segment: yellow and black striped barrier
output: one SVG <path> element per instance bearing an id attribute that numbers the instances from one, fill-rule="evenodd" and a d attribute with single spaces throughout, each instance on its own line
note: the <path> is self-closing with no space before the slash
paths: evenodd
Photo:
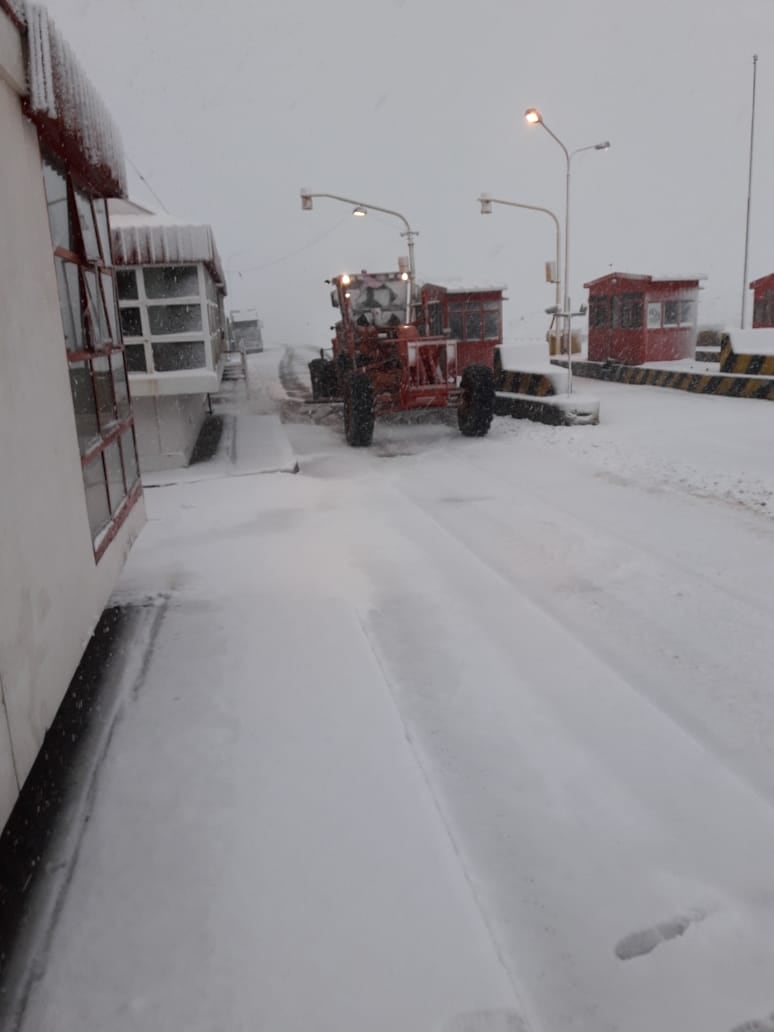
<path id="1" fill-rule="evenodd" d="M 547 397 L 556 393 L 550 376 L 544 374 L 531 372 L 522 372 L 510 370 L 502 370 L 497 389 L 508 393 L 529 395 L 535 397 Z"/>
<path id="2" fill-rule="evenodd" d="M 697 373 L 630 366 L 614 363 L 601 363 L 575 360 L 573 364 L 573 371 L 576 376 L 628 384 L 653 386 L 675 389 L 693 393 L 765 400 L 774 400 L 774 378 L 756 377 L 752 376 Z M 566 368 L 566 362 L 554 359 L 553 364 Z"/>
<path id="3" fill-rule="evenodd" d="M 723 373 L 732 373 L 747 376 L 759 376 L 774 377 L 774 355 L 767 355 L 751 353 L 738 353 L 734 350 L 731 334 L 725 332 L 721 337 L 720 369 Z"/>

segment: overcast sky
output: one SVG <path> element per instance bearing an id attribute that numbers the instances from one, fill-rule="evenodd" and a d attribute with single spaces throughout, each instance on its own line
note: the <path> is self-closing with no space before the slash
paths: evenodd
<path id="1" fill-rule="evenodd" d="M 227 269 L 232 307 L 258 307 L 269 343 L 326 345 L 333 314 L 323 279 L 342 270 L 392 268 L 405 250 L 398 222 L 381 216 L 354 219 L 345 205 L 319 200 L 311 213 L 300 211 L 299 188 L 338 193 L 402 211 L 420 233 L 416 249 L 418 278 L 507 283 L 506 328 L 509 337 L 543 335 L 554 289 L 544 282 L 544 263 L 554 252 L 553 228 L 546 216 L 501 208 L 482 218 L 476 199 L 480 192 L 553 209 L 564 218 L 564 157 L 543 129 L 526 127 L 522 113 L 533 104 L 569 149 L 610 139 L 611 150 L 579 155 L 572 164 L 571 294 L 576 304 L 585 299 L 582 282 L 608 272 L 706 274 L 699 321 L 738 321 L 741 301 L 753 52 L 759 53 L 750 279 L 774 270 L 774 198 L 768 186 L 774 171 L 774 143 L 770 129 L 774 112 L 774 0 L 557 0 L 553 4 L 517 0 L 218 0 L 47 0 L 49 8 L 112 112 L 122 132 L 127 154 L 172 213 L 212 224 Z M 130 165 L 131 194 L 142 202 L 156 204 Z"/>

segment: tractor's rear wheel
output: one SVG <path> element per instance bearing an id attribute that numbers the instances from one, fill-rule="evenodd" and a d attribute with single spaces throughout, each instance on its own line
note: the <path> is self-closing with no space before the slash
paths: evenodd
<path id="1" fill-rule="evenodd" d="M 374 391 L 368 376 L 364 373 L 352 372 L 345 378 L 343 394 L 345 435 L 348 444 L 354 447 L 368 447 L 372 442 L 375 418 L 374 407 Z"/>
<path id="2" fill-rule="evenodd" d="M 313 401 L 319 401 L 324 395 L 325 360 L 322 358 L 313 359 L 309 364 L 309 370 Z"/>
<path id="3" fill-rule="evenodd" d="M 463 372 L 461 380 L 461 394 L 458 411 L 458 425 L 462 434 L 471 437 L 483 437 L 488 433 L 494 416 L 495 396 L 495 381 L 493 371 L 486 366 L 470 365 Z"/>

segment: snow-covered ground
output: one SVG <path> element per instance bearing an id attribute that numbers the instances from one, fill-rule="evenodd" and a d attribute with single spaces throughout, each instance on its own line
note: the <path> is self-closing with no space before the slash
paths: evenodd
<path id="1" fill-rule="evenodd" d="M 603 409 L 601 426 L 567 429 L 499 419 L 486 440 L 461 439 L 449 425 L 378 425 L 372 450 L 348 450 L 337 427 L 285 424 L 301 472 L 187 481 L 148 491 L 149 524 L 130 557 L 117 598 L 165 607 L 162 622 L 135 698 L 116 728 L 41 976 L 31 992 L 23 1032 L 69 1029 L 282 1030 L 613 1032 L 771 1032 L 774 1007 L 774 595 L 773 404 L 594 382 Z M 279 352 L 250 357 L 253 374 L 275 378 Z"/>

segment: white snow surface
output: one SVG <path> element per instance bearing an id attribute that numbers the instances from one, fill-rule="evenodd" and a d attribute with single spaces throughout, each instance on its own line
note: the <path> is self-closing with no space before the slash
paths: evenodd
<path id="1" fill-rule="evenodd" d="M 124 151 L 119 131 L 104 103 L 79 63 L 73 51 L 43 6 L 32 3 L 26 5 L 30 110 L 44 114 L 59 122 L 67 133 L 79 139 L 90 165 L 109 169 L 122 196 L 126 196 L 127 184 Z"/>
<path id="2" fill-rule="evenodd" d="M 606 418 L 599 427 L 566 428 L 498 418 L 488 439 L 461 439 L 450 425 L 379 423 L 371 450 L 347 449 L 338 426 L 284 425 L 302 472 L 179 484 L 147 493 L 149 524 L 131 553 L 115 601 L 167 605 L 143 678 L 113 736 L 65 899 L 27 1009 L 24 1032 L 68 1029 L 383 1032 L 450 1029 L 546 1032 L 761 1031 L 774 1007 L 774 744 L 773 659 L 774 472 L 770 460 L 774 405 L 595 382 Z M 279 353 L 250 356 L 251 369 L 271 379 Z"/>
<path id="3" fill-rule="evenodd" d="M 725 327 L 721 332 L 729 335 L 733 351 L 738 354 L 767 355 L 774 355 L 774 328 L 738 329 L 740 328 Z"/>

